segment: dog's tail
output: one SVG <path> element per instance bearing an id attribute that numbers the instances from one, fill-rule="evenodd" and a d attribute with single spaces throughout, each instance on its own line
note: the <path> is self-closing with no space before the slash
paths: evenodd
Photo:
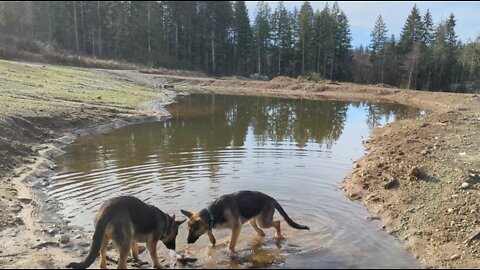
<path id="1" fill-rule="evenodd" d="M 66 266 L 67 268 L 80 269 L 86 269 L 98 258 L 104 234 L 106 227 L 112 216 L 112 213 L 107 213 L 109 214 L 102 215 L 99 219 L 95 227 L 95 231 L 94 232 L 91 246 L 88 254 L 86 258 L 82 262 L 76 263 L 72 262 Z"/>
<path id="2" fill-rule="evenodd" d="M 275 207 L 283 218 L 284 218 L 288 225 L 296 229 L 303 230 L 310 230 L 310 228 L 306 226 L 302 225 L 299 224 L 293 221 L 287 214 L 281 206 L 275 199 L 274 202 Z"/>

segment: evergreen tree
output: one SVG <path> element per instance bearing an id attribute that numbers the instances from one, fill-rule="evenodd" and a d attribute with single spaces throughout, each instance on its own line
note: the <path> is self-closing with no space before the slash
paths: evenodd
<path id="1" fill-rule="evenodd" d="M 334 23 L 332 16 L 331 18 L 330 9 L 327 3 L 325 7 L 321 12 L 316 14 L 315 19 L 316 36 L 317 50 L 317 72 L 322 74 L 325 79 L 328 69 L 328 64 L 332 63 L 334 47 L 332 46 L 334 33 L 333 31 Z"/>
<path id="2" fill-rule="evenodd" d="M 344 12 L 340 10 L 337 2 L 335 2 L 332 9 L 332 16 L 334 24 L 334 45 L 334 56 L 331 73 L 331 80 L 344 80 L 350 77 L 350 63 L 352 59 L 351 48 L 351 35 L 347 17 Z"/>
<path id="3" fill-rule="evenodd" d="M 251 69 L 247 68 L 247 67 L 251 57 L 251 52 L 254 47 L 252 46 L 253 42 L 253 35 L 248 16 L 248 12 L 244 1 L 236 1 L 234 5 L 234 34 L 235 38 L 234 43 L 234 55 L 236 67 L 236 73 L 243 72 Z"/>
<path id="4" fill-rule="evenodd" d="M 301 64 L 302 62 L 301 69 L 301 74 L 304 75 L 306 74 L 308 67 L 306 62 L 310 59 L 310 51 L 312 47 L 313 39 L 313 25 L 314 13 L 312 8 L 309 2 L 305 1 L 302 5 L 299 13 L 298 20 L 300 44 L 301 48 L 302 55 Z"/>
<path id="5" fill-rule="evenodd" d="M 427 10 L 423 18 L 423 27 L 422 38 L 421 40 L 425 47 L 431 47 L 433 42 L 434 36 L 434 26 L 432 16 L 429 10 Z"/>
<path id="6" fill-rule="evenodd" d="M 387 32 L 386 24 L 384 22 L 381 15 L 380 14 L 375 23 L 375 24 L 374 28 L 370 35 L 372 37 L 370 47 L 372 54 L 377 54 L 381 53 L 384 49 L 387 38 L 386 34 Z"/>
<path id="7" fill-rule="evenodd" d="M 270 30 L 271 32 L 270 20 L 271 12 L 267 2 L 263 1 L 259 1 L 257 8 L 257 15 L 255 19 L 255 36 L 257 48 L 257 73 L 261 74 L 263 73 L 267 73 L 266 67 L 267 65 L 267 50 L 269 47 L 271 37 Z"/>
<path id="8" fill-rule="evenodd" d="M 380 76 L 380 82 L 384 83 L 384 77 L 385 55 L 385 47 L 387 40 L 387 35 L 386 37 L 387 30 L 386 25 L 383 20 L 380 14 L 375 23 L 375 25 L 371 35 L 372 38 L 370 47 L 371 49 L 371 60 L 376 68 L 376 70 L 381 69 Z M 380 68 L 377 67 L 380 66 Z"/>
<path id="9" fill-rule="evenodd" d="M 424 29 L 422 21 L 419 10 L 415 4 L 408 17 L 406 22 L 402 30 L 400 37 L 399 45 L 402 51 L 406 53 L 413 49 L 414 44 L 422 40 Z"/>
<path id="10" fill-rule="evenodd" d="M 457 22 L 453 14 L 435 26 L 429 9 L 422 17 L 417 7 L 413 7 L 403 27 L 398 41 L 393 36 L 387 40 L 387 29 L 380 15 L 375 23 L 370 46 L 351 49 L 351 37 L 348 19 L 337 3 L 314 12 L 309 2 L 303 2 L 299 11 L 296 7 L 290 13 L 283 2 L 279 2 L 273 13 L 266 1 L 259 2 L 252 28 L 244 1 L 229 2 L 193 1 L 184 2 L 164 1 L 147 2 L 143 1 L 47 1 L 43 2 L 25 1 L 0 2 L 0 36 L 3 52 L 12 48 L 41 54 L 42 49 L 35 40 L 41 40 L 52 48 L 95 57 L 122 59 L 155 67 L 162 66 L 169 68 L 198 69 L 213 74 L 239 74 L 246 75 L 253 72 L 269 75 L 284 75 L 295 76 L 317 72 L 327 79 L 368 83 L 384 83 L 414 89 L 443 90 L 473 89 L 478 86 L 480 63 L 480 39 L 463 43 L 458 40 L 455 29 Z"/>
<path id="11" fill-rule="evenodd" d="M 276 54 L 277 62 L 277 70 L 276 74 L 281 76 L 282 70 L 286 70 L 286 61 L 282 61 L 283 58 L 287 58 L 292 57 L 291 53 L 291 49 L 293 45 L 293 40 L 291 16 L 286 9 L 283 1 L 280 1 L 277 6 L 272 17 L 273 22 L 272 24 L 274 41 Z"/>

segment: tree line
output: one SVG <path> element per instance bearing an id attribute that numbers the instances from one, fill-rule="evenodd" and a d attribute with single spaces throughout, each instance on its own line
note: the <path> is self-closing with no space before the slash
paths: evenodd
<path id="1" fill-rule="evenodd" d="M 328 4 L 321 10 L 314 10 L 308 1 L 303 2 L 300 8 L 289 11 L 281 0 L 273 9 L 264 0 L 258 3 L 254 18 L 249 18 L 245 1 L 118 1 L 44 1 L 0 2 L 0 34 L 43 41 L 56 48 L 66 50 L 80 54 L 110 59 L 120 59 L 153 66 L 204 71 L 216 75 L 246 75 L 257 73 L 270 76 L 308 76 L 312 78 L 373 84 L 379 83 L 412 89 L 464 91 L 478 87 L 480 76 L 480 37 L 467 43 L 460 42 L 455 33 L 456 20 L 453 14 L 447 19 L 435 25 L 429 10 L 422 16 L 419 9 L 414 5 L 398 39 L 394 36 L 387 37 L 388 29 L 380 15 L 375 23 L 370 46 L 353 48 L 348 18 L 336 2 Z"/>

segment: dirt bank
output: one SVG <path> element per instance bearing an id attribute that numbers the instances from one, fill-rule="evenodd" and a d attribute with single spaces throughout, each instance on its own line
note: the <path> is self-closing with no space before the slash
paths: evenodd
<path id="1" fill-rule="evenodd" d="M 478 267 L 479 261 L 477 248 L 480 241 L 473 238 L 466 246 L 463 241 L 480 223 L 478 212 L 480 203 L 479 177 L 480 163 L 480 97 L 473 95 L 417 92 L 391 88 L 332 83 L 317 84 L 293 79 L 281 78 L 268 82 L 245 80 L 171 76 L 141 73 L 137 71 L 118 71 L 71 68 L 0 61 L 0 221 L 0 266 L 8 268 L 50 268 L 61 267 L 72 260 L 78 260 L 88 246 L 89 236 L 83 235 L 80 228 L 73 228 L 62 222 L 61 218 L 51 214 L 47 219 L 43 213 L 54 213 L 56 204 L 42 197 L 42 186 L 48 184 L 48 178 L 52 173 L 51 157 L 62 153 L 59 149 L 79 136 L 106 131 L 113 128 L 140 121 L 159 119 L 166 112 L 158 111 L 160 106 L 144 103 L 153 100 L 169 100 L 172 95 L 165 88 L 178 92 L 191 92 L 270 96 L 294 98 L 392 102 L 428 109 L 429 114 L 422 119 L 398 121 L 375 131 L 366 143 L 369 153 L 355 164 L 351 175 L 346 178 L 343 187 L 349 196 L 363 202 L 376 218 L 380 218 L 385 230 L 398 237 L 425 267 Z M 59 244 L 57 240 L 62 235 L 72 236 L 68 244 Z M 155 112 L 156 117 L 148 117 Z"/>
<path id="2" fill-rule="evenodd" d="M 82 229 L 71 227 L 55 214 L 58 203 L 46 199 L 43 191 L 54 171 L 52 159 L 62 153 L 61 148 L 70 143 L 80 136 L 105 132 L 112 129 L 139 122 L 163 120 L 170 115 L 161 108 L 161 102 L 171 100 L 175 94 L 167 91 L 158 91 L 98 74 L 98 71 L 4 61 L 0 61 L 0 229 L 0 268 L 62 268 L 69 262 L 80 259 L 89 245 L 90 236 L 84 235 Z M 63 236 L 70 238 L 68 243 L 60 244 L 58 239 Z"/>

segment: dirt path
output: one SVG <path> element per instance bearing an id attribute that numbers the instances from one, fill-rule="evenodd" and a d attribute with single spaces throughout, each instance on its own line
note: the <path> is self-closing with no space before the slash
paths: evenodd
<path id="1" fill-rule="evenodd" d="M 0 267 L 5 268 L 59 268 L 72 260 L 78 260 L 88 246 L 90 236 L 83 235 L 81 228 L 73 228 L 54 215 L 56 204 L 42 197 L 43 185 L 48 185 L 48 178 L 53 173 L 51 159 L 61 153 L 61 148 L 79 136 L 101 132 L 132 123 L 157 120 L 166 114 L 158 103 L 145 103 L 152 100 L 171 100 L 172 93 L 162 88 L 172 85 L 175 92 L 191 92 L 270 96 L 294 98 L 392 102 L 428 109 L 429 114 L 422 119 L 399 121 L 374 131 L 366 145 L 369 153 L 353 165 L 353 172 L 345 180 L 342 187 L 352 199 L 361 200 L 372 213 L 373 219 L 380 218 L 384 229 L 399 238 L 408 250 L 414 254 L 425 267 L 479 267 L 478 246 L 480 241 L 476 239 L 463 243 L 469 234 L 480 226 L 480 185 L 480 98 L 475 95 L 418 92 L 392 88 L 336 83 L 317 84 L 286 78 L 277 78 L 269 82 L 231 79 L 220 79 L 143 74 L 136 71 L 117 71 L 71 68 L 0 61 L 0 238 Z M 70 235 L 68 244 L 58 244 L 61 235 Z"/>

